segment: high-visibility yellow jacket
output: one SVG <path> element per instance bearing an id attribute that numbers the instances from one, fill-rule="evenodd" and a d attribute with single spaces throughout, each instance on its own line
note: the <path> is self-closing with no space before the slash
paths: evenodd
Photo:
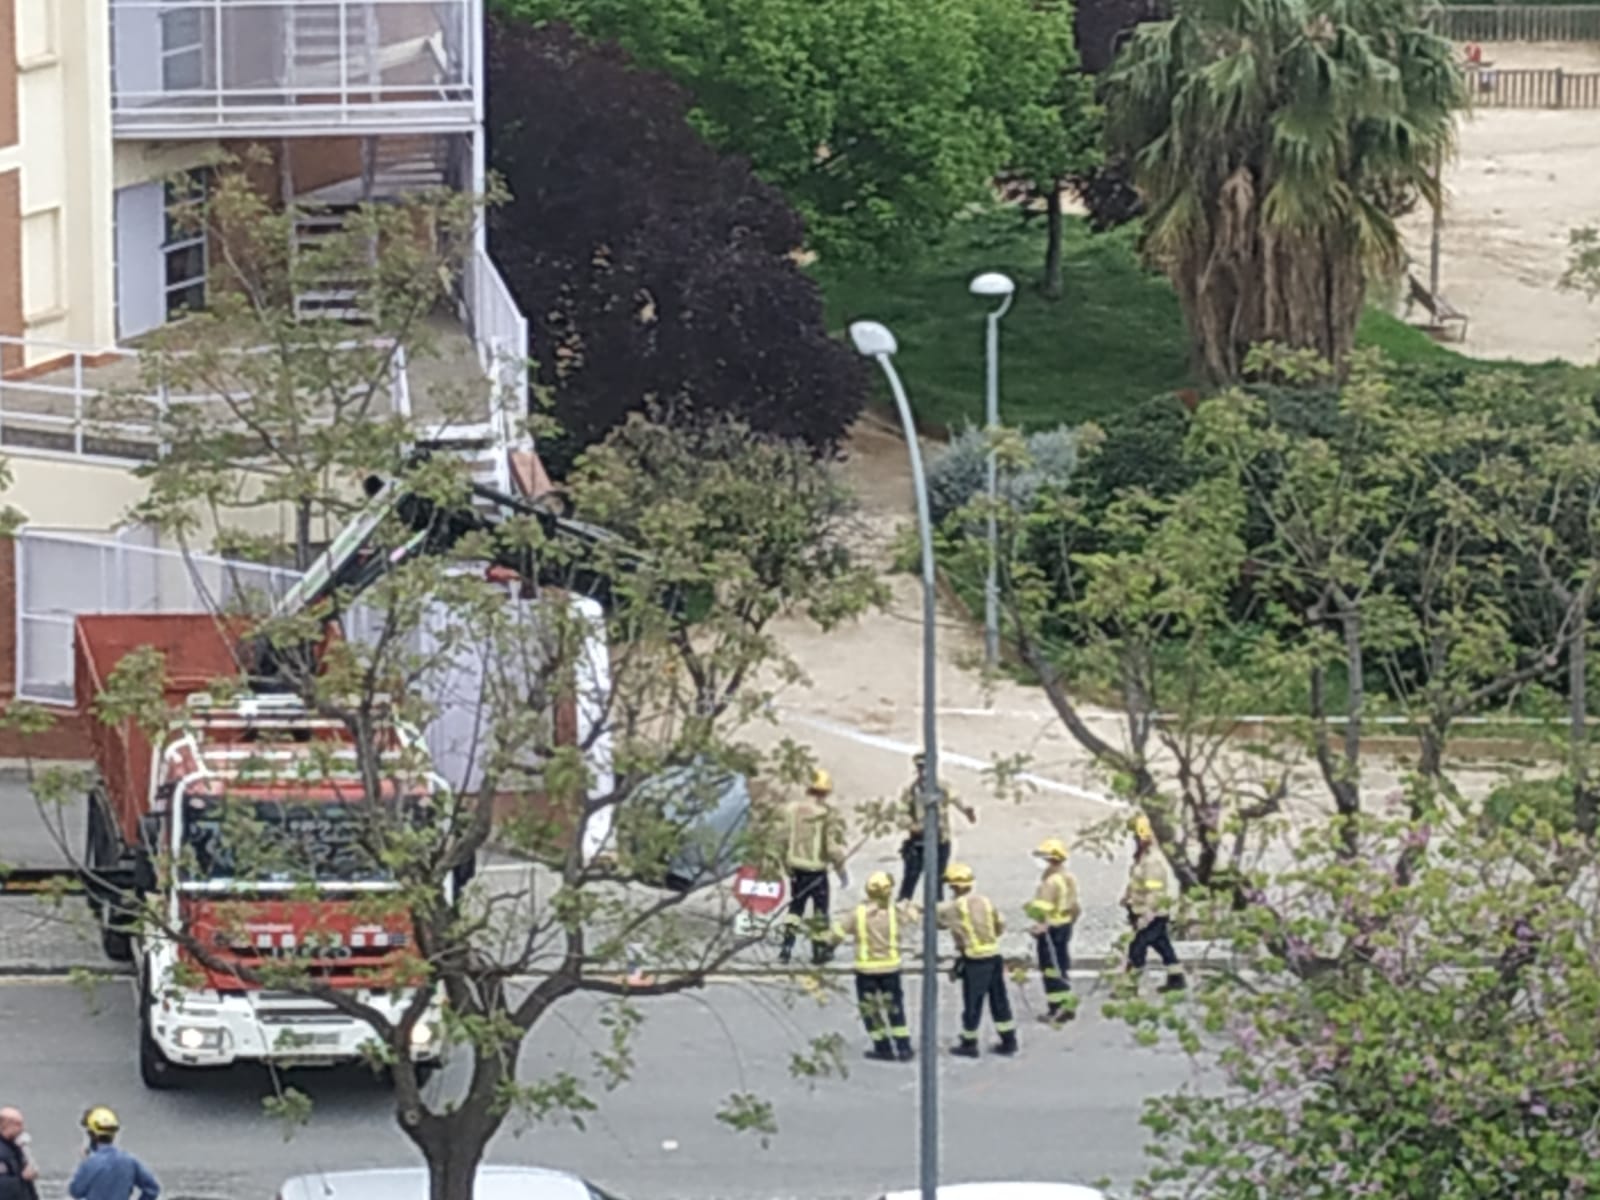
<path id="1" fill-rule="evenodd" d="M 1004 931 L 1004 921 L 997 908 L 985 897 L 974 891 L 938 905 L 937 915 L 939 927 L 950 931 L 960 954 L 965 958 L 981 959 L 1000 955 L 999 940 Z"/>
<path id="2" fill-rule="evenodd" d="M 1141 927 L 1149 923 L 1154 917 L 1166 914 L 1170 909 L 1173 887 L 1170 866 L 1158 846 L 1152 845 L 1137 856 L 1132 863 L 1122 903 L 1137 919 Z"/>
<path id="3" fill-rule="evenodd" d="M 900 935 L 903 925 L 915 922 L 915 915 L 905 906 L 892 905 L 886 902 L 866 902 L 856 906 L 848 921 L 835 923 L 834 931 L 837 939 L 855 944 L 855 969 L 858 974 L 882 975 L 895 973 L 901 969 Z"/>
<path id="4" fill-rule="evenodd" d="M 786 864 L 791 871 L 800 870 L 818 871 L 843 864 L 842 821 L 831 807 L 809 796 L 790 801 L 784 808 L 787 833 Z"/>
<path id="5" fill-rule="evenodd" d="M 914 783 L 902 791 L 901 800 L 904 830 L 909 837 L 920 838 L 924 832 L 926 804 L 918 784 Z M 943 780 L 938 783 L 939 795 L 939 841 L 947 845 L 951 840 L 951 820 L 950 815 L 954 794 Z"/>
<path id="6" fill-rule="evenodd" d="M 1059 864 L 1051 864 L 1042 875 L 1034 896 L 1024 908 L 1031 920 L 1053 927 L 1072 924 L 1081 914 L 1077 881 L 1074 876 Z"/>

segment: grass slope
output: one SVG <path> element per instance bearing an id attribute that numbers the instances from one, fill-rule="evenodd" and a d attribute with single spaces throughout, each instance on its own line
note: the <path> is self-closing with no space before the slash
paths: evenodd
<path id="1" fill-rule="evenodd" d="M 918 262 L 888 274 L 818 263 L 813 269 L 824 289 L 830 328 L 842 330 L 851 320 L 871 318 L 889 325 L 900 343 L 899 363 L 914 407 L 923 421 L 948 428 L 982 420 L 984 316 L 991 303 L 968 295 L 967 282 L 980 271 L 1000 269 L 1019 284 L 1015 303 L 1001 325 L 1001 404 L 1005 421 L 1031 428 L 1097 419 L 1158 394 L 1191 385 L 1185 332 L 1176 296 L 1165 279 L 1145 270 L 1137 260 L 1132 227 L 1094 236 L 1081 219 L 1067 219 L 1063 237 L 1063 297 L 1050 303 L 1038 293 L 1045 244 L 1042 221 L 1024 226 L 1014 210 L 981 213 L 959 223 Z M 1358 331 L 1361 344 L 1378 346 L 1397 361 L 1446 362 L 1462 358 L 1391 315 L 1369 308 Z"/>

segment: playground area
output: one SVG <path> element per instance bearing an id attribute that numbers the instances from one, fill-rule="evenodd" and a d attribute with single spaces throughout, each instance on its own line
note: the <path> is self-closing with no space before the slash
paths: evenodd
<path id="1" fill-rule="evenodd" d="M 1600 193 L 1593 184 L 1600 175 L 1600 111 L 1480 107 L 1462 121 L 1457 159 L 1445 168 L 1446 205 L 1441 241 L 1440 291 L 1450 304 L 1469 318 L 1464 340 L 1451 346 L 1473 357 L 1594 362 L 1600 355 L 1600 302 L 1592 304 L 1581 295 L 1557 290 L 1567 260 L 1569 231 L 1583 225 L 1600 223 Z M 1484 65 L 1503 70 L 1600 71 L 1600 43 L 1504 43 L 1483 45 Z M 1424 207 L 1401 223 L 1413 276 L 1427 284 L 1431 215 Z M 1419 322 L 1426 316 L 1417 308 L 1410 318 Z"/>

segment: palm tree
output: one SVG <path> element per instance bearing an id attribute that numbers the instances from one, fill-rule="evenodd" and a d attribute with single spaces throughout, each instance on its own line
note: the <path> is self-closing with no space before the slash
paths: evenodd
<path id="1" fill-rule="evenodd" d="M 1140 26 L 1121 52 L 1106 82 L 1107 127 L 1113 153 L 1127 154 L 1146 207 L 1145 253 L 1173 280 L 1186 316 L 1197 369 L 1215 382 L 1236 380 L 1250 345 L 1269 340 L 1314 350 L 1339 365 L 1351 348 L 1369 277 L 1398 270 L 1403 255 L 1393 217 L 1416 198 L 1439 203 L 1437 168 L 1454 146 L 1455 116 L 1468 95 L 1448 42 L 1425 29 L 1415 0 L 1179 0 L 1173 19 Z"/>

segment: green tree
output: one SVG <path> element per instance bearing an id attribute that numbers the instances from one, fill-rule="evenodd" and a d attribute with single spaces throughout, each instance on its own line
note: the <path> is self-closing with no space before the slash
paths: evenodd
<path id="1" fill-rule="evenodd" d="M 1068 157 L 1059 145 L 1075 146 L 1079 93 L 1062 83 L 1074 65 L 1070 10 L 1012 0 L 675 0 L 645 6 L 619 0 L 500 0 L 507 15 L 529 20 L 565 20 L 592 36 L 617 40 L 647 66 L 663 69 L 690 89 L 698 105 L 693 115 L 714 145 L 747 156 L 759 174 L 782 189 L 805 216 L 812 243 L 828 259 L 870 254 L 900 258 L 926 245 L 965 203 L 985 200 L 994 177 L 1008 166 L 1051 171 Z M 1012 133 L 1025 133 L 1030 142 L 1021 158 L 1013 154 Z"/>
<path id="2" fill-rule="evenodd" d="M 1000 116 L 1012 148 L 1007 173 L 1013 185 L 1022 184 L 1031 200 L 1045 203 L 1046 251 L 1040 289 L 1048 299 L 1059 299 L 1062 289 L 1062 193 L 1070 177 L 1084 174 L 1100 164 L 1102 113 L 1094 101 L 1093 82 L 1081 69 L 1074 33 L 1074 7 L 1063 0 L 1035 0 L 1030 4 L 1018 4 L 1016 0 L 978 0 L 979 16 L 978 39 L 983 58 L 975 102 Z"/>
<path id="3" fill-rule="evenodd" d="M 1453 146 L 1455 112 L 1466 100 L 1450 43 L 1423 28 L 1420 7 L 1409 0 L 1289 0 L 1263 7 L 1240 2 L 1180 4 L 1171 20 L 1139 25 L 1105 82 L 1110 149 L 1130 157 L 1147 208 L 1145 252 L 1174 282 L 1187 319 L 1196 369 L 1215 382 L 1238 380 L 1250 347 L 1269 340 L 1310 350 L 1341 367 L 1350 352 L 1368 281 L 1398 268 L 1402 251 L 1392 215 L 1396 199 L 1418 194 L 1437 204 L 1436 166 Z"/>
<path id="4" fill-rule="evenodd" d="M 206 308 L 155 331 L 141 355 L 140 394 L 166 393 L 166 451 L 158 465 L 140 472 L 150 487 L 138 515 L 183 540 L 205 530 L 223 544 L 258 554 L 270 550 L 301 568 L 309 563 L 318 534 L 327 537 L 360 504 L 359 479 L 388 465 L 396 449 L 414 436 L 412 416 L 433 423 L 485 419 L 490 409 L 489 381 L 469 371 L 454 385 L 435 384 L 415 414 L 403 378 L 446 353 L 432 316 L 452 303 L 473 226 L 497 194 L 481 197 L 437 189 L 420 190 L 392 203 L 364 204 L 340 217 L 318 206 L 274 204 L 257 186 L 264 160 L 254 155 L 221 161 L 203 203 L 185 200 L 170 215 L 180 227 L 205 234 L 211 247 Z M 295 513 L 295 533 L 283 546 L 257 545 L 262 516 L 285 505 Z M 365 429 L 366 437 L 348 437 L 351 428 Z"/>

